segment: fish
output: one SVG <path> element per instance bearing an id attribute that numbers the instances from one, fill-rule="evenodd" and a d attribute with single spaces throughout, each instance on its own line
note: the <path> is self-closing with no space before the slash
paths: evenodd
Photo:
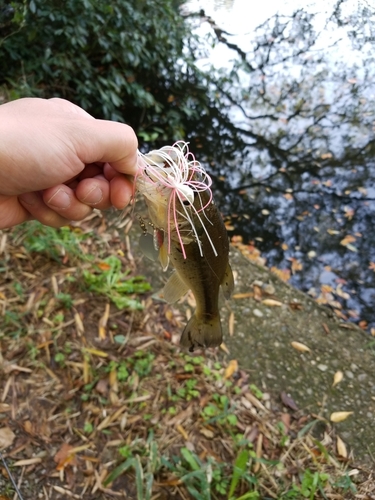
<path id="1" fill-rule="evenodd" d="M 233 275 L 229 260 L 229 240 L 222 216 L 214 201 L 211 188 L 212 180 L 205 170 L 189 150 L 187 143 L 179 141 L 172 146 L 167 146 L 144 155 L 139 153 L 139 171 L 135 180 L 135 189 L 144 197 L 148 210 L 149 221 L 141 220 L 141 226 L 143 230 L 140 246 L 150 258 L 158 259 L 165 272 L 170 264 L 174 271 L 165 285 L 161 294 L 166 302 L 174 303 L 191 289 L 196 301 L 196 309 L 182 332 L 180 344 L 191 352 L 196 348 L 218 347 L 223 339 L 219 307 L 219 293 L 221 288 L 225 298 L 229 299 L 233 293 L 234 283 Z"/>

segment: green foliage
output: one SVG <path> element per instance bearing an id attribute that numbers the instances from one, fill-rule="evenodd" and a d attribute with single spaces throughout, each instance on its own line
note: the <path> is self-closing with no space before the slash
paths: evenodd
<path id="1" fill-rule="evenodd" d="M 162 463 L 164 467 L 172 472 L 183 481 L 191 497 L 197 500 L 208 500 L 216 498 L 218 494 L 222 498 L 227 498 L 231 500 L 255 500 L 259 499 L 259 493 L 253 489 L 257 482 L 255 476 L 248 472 L 248 465 L 249 453 L 245 451 L 240 452 L 235 461 L 234 465 L 223 462 L 217 462 L 214 458 L 210 457 L 206 460 L 202 460 L 198 455 L 187 448 L 181 448 L 179 457 L 174 457 L 170 460 L 163 458 Z M 240 483 L 246 486 L 247 493 L 239 497 L 234 495 Z"/>
<path id="2" fill-rule="evenodd" d="M 202 409 L 202 417 L 207 424 L 210 424 L 216 422 L 221 425 L 228 424 L 231 426 L 236 426 L 237 422 L 237 416 L 233 413 L 236 408 L 229 406 L 229 400 L 226 395 L 214 394 L 213 397 L 214 402 L 210 403 Z"/>
<path id="3" fill-rule="evenodd" d="M 229 498 L 232 498 L 234 494 L 241 477 L 243 477 L 246 471 L 249 458 L 249 450 L 242 450 L 238 455 L 235 461 L 233 471 L 232 479 L 230 485 L 229 494 Z"/>
<path id="4" fill-rule="evenodd" d="M 301 481 L 300 485 L 294 484 L 292 488 L 287 492 L 281 496 L 282 500 L 286 499 L 290 500 L 305 499 L 313 500 L 318 492 L 322 494 L 324 499 L 324 487 L 327 482 L 330 476 L 326 473 L 312 472 L 307 468 L 302 475 L 301 473 Z"/>
<path id="5" fill-rule="evenodd" d="M 263 392 L 254 384 L 250 384 L 249 386 L 251 390 L 257 399 L 262 400 L 263 398 Z"/>
<path id="6" fill-rule="evenodd" d="M 104 482 L 105 487 L 115 481 L 118 477 L 129 469 L 133 469 L 135 476 L 135 483 L 137 494 L 137 500 L 151 500 L 155 472 L 160 469 L 160 459 L 158 455 L 158 449 L 151 431 L 146 443 L 134 441 L 130 445 L 126 445 L 120 448 L 119 452 L 122 457 L 127 459 L 118 465 L 108 476 Z"/>
<path id="7" fill-rule="evenodd" d="M 84 281 L 91 291 L 105 295 L 120 309 L 127 307 L 133 309 L 142 309 L 141 303 L 136 299 L 130 298 L 123 294 L 136 294 L 143 293 L 150 290 L 150 286 L 143 276 L 137 276 L 131 278 L 127 277 L 128 272 L 123 273 L 121 270 L 121 262 L 119 258 L 115 256 L 110 256 L 99 265 L 95 265 L 93 269 L 87 270 L 83 270 Z"/>
<path id="8" fill-rule="evenodd" d="M 12 1 L 13 16 L 6 24 L 6 36 L 0 40 L 0 63 L 1 71 L 0 84 L 8 93 L 10 99 L 27 96 L 54 97 L 66 98 L 78 104 L 96 117 L 130 122 L 145 140 L 154 140 L 158 138 L 184 137 L 183 118 L 194 116 L 198 118 L 205 104 L 207 83 L 194 65 L 193 43 L 190 27 L 177 9 L 183 2 L 178 0 L 115 0 L 109 3 L 98 0 L 67 0 L 61 3 L 54 0 Z M 195 89 L 188 91 L 192 84 L 197 85 Z"/>
<path id="9" fill-rule="evenodd" d="M 54 357 L 55 362 L 59 364 L 63 367 L 65 364 L 65 357 L 64 353 L 58 352 Z"/>
<path id="10" fill-rule="evenodd" d="M 88 237 L 79 231 L 66 226 L 57 229 L 43 225 L 36 221 L 32 221 L 20 226 L 16 231 L 20 233 L 20 237 L 25 248 L 30 253 L 35 252 L 47 254 L 52 259 L 60 262 L 65 255 L 74 256 L 82 260 L 92 260 L 92 256 L 85 255 L 79 243 Z"/>
<path id="11" fill-rule="evenodd" d="M 140 350 L 136 352 L 134 356 L 134 360 L 133 364 L 134 370 L 140 377 L 144 377 L 150 374 L 152 369 L 152 366 L 155 355 L 149 352 Z"/>
<path id="12" fill-rule="evenodd" d="M 56 298 L 60 301 L 64 308 L 69 309 L 71 309 L 73 305 L 73 299 L 72 295 L 68 293 L 63 293 L 61 292 L 56 295 Z"/>
<path id="13" fill-rule="evenodd" d="M 148 376 L 151 372 L 155 355 L 149 352 L 140 350 L 135 352 L 133 356 L 127 358 L 119 362 L 111 361 L 106 369 L 107 373 L 113 370 L 116 370 L 118 382 L 127 381 L 132 373 L 136 373 L 140 378 Z"/>
<path id="14" fill-rule="evenodd" d="M 94 428 L 93 424 L 90 422 L 85 422 L 83 430 L 85 434 L 91 434 L 93 432 Z"/>

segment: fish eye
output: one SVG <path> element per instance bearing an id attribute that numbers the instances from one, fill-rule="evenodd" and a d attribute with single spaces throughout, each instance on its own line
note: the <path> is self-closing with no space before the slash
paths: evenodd
<path id="1" fill-rule="evenodd" d="M 188 206 L 192 206 L 192 203 L 188 200 L 186 199 L 182 201 L 183 205 Z M 196 190 L 192 190 L 193 192 L 194 199 L 195 201 L 198 195 L 198 192 Z"/>

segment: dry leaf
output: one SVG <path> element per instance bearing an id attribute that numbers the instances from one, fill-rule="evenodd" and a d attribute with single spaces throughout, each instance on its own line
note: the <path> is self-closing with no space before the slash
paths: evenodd
<path id="1" fill-rule="evenodd" d="M 234 335 L 234 314 L 232 311 L 229 316 L 229 325 L 228 327 L 229 335 L 232 336 Z"/>
<path id="2" fill-rule="evenodd" d="M 334 377 L 332 387 L 334 387 L 342 381 L 344 376 L 343 372 L 339 370 L 334 375 Z"/>
<path id="3" fill-rule="evenodd" d="M 232 298 L 235 299 L 240 299 L 249 298 L 254 296 L 254 293 L 252 292 L 248 292 L 244 293 L 239 293 L 232 295 Z"/>
<path id="4" fill-rule="evenodd" d="M 83 380 L 85 384 L 88 384 L 91 380 L 91 372 L 89 360 L 89 356 L 86 354 L 84 355 L 83 364 Z"/>
<path id="5" fill-rule="evenodd" d="M 331 333 L 330 332 L 329 328 L 326 323 L 322 323 L 322 326 L 324 330 L 327 335 Z"/>
<path id="6" fill-rule="evenodd" d="M 330 421 L 336 423 L 341 422 L 345 420 L 351 415 L 355 412 L 352 411 L 341 411 L 337 412 L 333 412 L 330 416 Z"/>
<path id="7" fill-rule="evenodd" d="M 294 342 L 291 342 L 292 347 L 297 350 L 301 352 L 311 352 L 310 348 L 304 344 L 296 341 L 292 341 Z"/>
<path id="8" fill-rule="evenodd" d="M 343 442 L 339 436 L 337 436 L 336 447 L 337 445 L 337 451 L 338 455 L 343 456 L 341 457 L 347 458 L 348 455 L 345 443 Z"/>
<path id="9" fill-rule="evenodd" d="M 176 427 L 177 431 L 178 430 L 185 440 L 186 441 L 188 441 L 188 435 L 187 433 L 181 424 L 178 424 Z"/>
<path id="10" fill-rule="evenodd" d="M 258 436 L 256 450 L 256 456 L 258 460 L 255 463 L 253 469 L 254 473 L 256 473 L 259 471 L 260 467 L 260 460 L 262 457 L 263 436 L 263 434 L 260 433 Z"/>
<path id="11" fill-rule="evenodd" d="M 347 207 L 344 207 L 344 212 L 345 212 L 344 216 L 351 220 L 355 214 L 355 210 L 351 208 Z"/>
<path id="12" fill-rule="evenodd" d="M 108 386 L 108 380 L 106 379 L 100 379 L 97 383 L 95 387 L 95 390 L 101 395 L 106 397 L 108 394 L 109 387 Z"/>
<path id="13" fill-rule="evenodd" d="M 285 391 L 281 392 L 281 399 L 284 405 L 290 408 L 295 411 L 298 411 L 298 407 L 292 397 L 287 394 Z"/>
<path id="14" fill-rule="evenodd" d="M 220 346 L 220 349 L 224 351 L 225 353 L 229 355 L 230 353 L 229 349 L 228 348 L 224 342 L 222 342 Z"/>
<path id="15" fill-rule="evenodd" d="M 82 336 L 85 330 L 84 327 L 80 314 L 76 311 L 75 310 L 74 317 L 75 323 L 78 336 Z"/>
<path id="16" fill-rule="evenodd" d="M 214 438 L 214 432 L 204 427 L 200 429 L 200 433 L 206 437 L 206 438 L 210 439 Z"/>
<path id="17" fill-rule="evenodd" d="M 0 429 L 0 450 L 2 450 L 12 445 L 13 442 L 15 438 L 15 435 L 12 430 L 8 427 L 4 427 Z"/>
<path id="18" fill-rule="evenodd" d="M 233 374 L 238 371 L 238 364 L 237 360 L 230 360 L 229 364 L 228 365 L 225 370 L 224 378 L 227 379 L 231 377 L 232 377 Z"/>
<path id="19" fill-rule="evenodd" d="M 254 295 L 253 293 L 255 301 L 261 301 L 262 297 L 262 291 L 261 287 L 255 284 L 253 285 Z"/>
<path id="20" fill-rule="evenodd" d="M 292 264 L 291 269 L 293 274 L 303 269 L 303 264 L 295 258 L 291 257 L 291 258 L 287 259 L 292 262 Z"/>
<path id="21" fill-rule="evenodd" d="M 108 357 L 108 353 L 107 352 L 92 348 L 83 348 L 83 352 L 87 353 L 100 357 Z"/>
<path id="22" fill-rule="evenodd" d="M 35 435 L 35 428 L 31 421 L 29 420 L 25 420 L 23 424 L 23 427 L 26 433 L 33 435 Z"/>
<path id="23" fill-rule="evenodd" d="M 167 309 L 165 313 L 166 320 L 167 319 L 169 322 L 173 322 L 174 318 L 174 311 L 170 310 L 172 309 Z"/>
<path id="24" fill-rule="evenodd" d="M 109 317 L 110 311 L 110 305 L 111 304 L 107 303 L 105 309 L 105 311 L 102 317 L 100 318 L 98 328 L 99 339 L 104 340 L 106 339 L 106 328 Z"/>
<path id="25" fill-rule="evenodd" d="M 303 305 L 301 303 L 297 302 L 291 302 L 290 301 L 289 306 L 292 310 L 303 310 Z"/>
<path id="26" fill-rule="evenodd" d="M 35 457 L 33 458 L 25 459 L 17 461 L 13 463 L 13 466 L 23 466 L 34 465 L 42 462 L 42 458 L 40 457 Z"/>
<path id="27" fill-rule="evenodd" d="M 54 459 L 55 463 L 57 463 L 56 469 L 59 471 L 64 469 L 67 465 L 76 463 L 76 459 L 75 455 L 73 451 L 74 447 L 67 443 L 63 443 L 59 451 L 55 454 Z"/>
<path id="28" fill-rule="evenodd" d="M 290 278 L 291 277 L 291 273 L 289 269 L 279 269 L 274 266 L 272 266 L 270 270 L 275 274 L 283 281 L 287 282 Z"/>
<path id="29" fill-rule="evenodd" d="M 100 262 L 96 265 L 98 266 L 100 270 L 105 271 L 107 271 L 111 269 L 111 268 L 110 264 L 109 264 L 105 262 Z"/>
<path id="30" fill-rule="evenodd" d="M 259 409 L 263 411 L 268 412 L 267 408 L 252 394 L 252 393 L 248 392 L 244 394 L 245 398 L 254 406 Z"/>
<path id="31" fill-rule="evenodd" d="M 357 239 L 353 236 L 349 234 L 350 235 L 346 235 L 340 242 L 341 245 L 346 246 L 351 243 L 355 242 L 356 240 Z"/>
<path id="32" fill-rule="evenodd" d="M 366 321 L 364 320 L 363 320 L 359 322 L 358 325 L 360 328 L 365 329 L 366 329 L 368 325 Z"/>
<path id="33" fill-rule="evenodd" d="M 289 431 L 291 420 L 291 415 L 288 413 L 282 413 L 280 417 L 280 419 L 284 425 L 287 434 Z"/>
<path id="34" fill-rule="evenodd" d="M 283 304 L 282 302 L 272 299 L 264 299 L 262 302 L 264 305 L 272 307 L 282 306 Z"/>

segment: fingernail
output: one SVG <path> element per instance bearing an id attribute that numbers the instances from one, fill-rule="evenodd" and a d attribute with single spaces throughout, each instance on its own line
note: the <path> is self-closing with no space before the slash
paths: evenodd
<path id="1" fill-rule="evenodd" d="M 28 192 L 30 193 L 24 193 L 18 196 L 18 199 L 24 203 L 30 205 L 34 205 L 38 198 L 36 194 L 32 192 Z"/>
<path id="2" fill-rule="evenodd" d="M 61 209 L 65 209 L 69 207 L 71 203 L 71 198 L 64 190 L 60 189 L 47 201 L 47 204 L 55 208 Z"/>
<path id="3" fill-rule="evenodd" d="M 82 202 L 87 203 L 91 205 L 95 205 L 99 203 L 103 200 L 103 194 L 102 189 L 97 186 L 95 186 L 87 193 L 86 197 L 81 200 Z"/>

